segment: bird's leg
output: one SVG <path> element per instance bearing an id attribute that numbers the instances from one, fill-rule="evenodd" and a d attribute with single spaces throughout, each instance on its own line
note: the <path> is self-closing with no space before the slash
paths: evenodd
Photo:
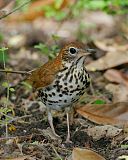
<path id="1" fill-rule="evenodd" d="M 74 108 L 73 104 L 70 108 L 70 112 L 69 121 L 70 125 L 72 125 L 74 120 Z"/>
<path id="2" fill-rule="evenodd" d="M 66 140 L 66 142 L 71 142 L 70 139 L 70 130 L 69 117 L 69 112 L 66 113 L 67 119 L 67 126 L 68 132 Z"/>
<path id="3" fill-rule="evenodd" d="M 65 112 L 66 110 L 67 122 L 67 126 L 68 132 L 66 140 L 66 142 L 71 143 L 73 142 L 69 139 L 71 138 L 70 135 L 70 120 L 74 121 L 73 120 L 73 109 L 74 111 L 73 106 L 71 106 L 67 108 L 66 108 Z M 69 117 L 69 116 L 70 112 L 72 116 Z"/>
<path id="4" fill-rule="evenodd" d="M 51 113 L 51 109 L 48 108 L 47 110 L 48 114 L 48 121 L 52 130 L 53 134 L 57 137 L 61 137 L 60 136 L 56 134 L 53 124 L 53 118 Z"/>

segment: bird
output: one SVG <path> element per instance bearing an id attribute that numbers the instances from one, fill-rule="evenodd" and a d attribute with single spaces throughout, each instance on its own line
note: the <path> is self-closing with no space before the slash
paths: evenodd
<path id="1" fill-rule="evenodd" d="M 27 81 L 32 87 L 38 91 L 38 95 L 43 104 L 46 106 L 47 110 L 48 117 L 48 121 L 52 130 L 53 134 L 57 137 L 58 137 L 58 135 L 55 131 L 53 123 L 53 117 L 51 112 L 52 110 L 61 111 L 65 111 L 67 116 L 67 126 L 68 132 L 66 140 L 66 142 L 70 142 L 70 132 L 69 117 L 69 113 L 73 106 L 80 98 L 86 91 L 90 84 L 90 78 L 88 73 L 85 67 L 85 60 L 87 56 L 93 52 L 93 49 L 90 49 L 86 47 L 83 43 L 79 42 L 71 42 L 64 45 L 55 59 L 49 61 L 40 67 L 36 69 L 34 69 L 31 73 L 29 77 L 28 75 Z"/>

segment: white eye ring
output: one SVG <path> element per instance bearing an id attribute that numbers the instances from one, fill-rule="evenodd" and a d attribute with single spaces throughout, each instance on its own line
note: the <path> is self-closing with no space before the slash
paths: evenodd
<path id="1" fill-rule="evenodd" d="M 70 47 L 69 50 L 70 54 L 74 55 L 75 54 L 77 53 L 77 49 L 73 47 Z"/>

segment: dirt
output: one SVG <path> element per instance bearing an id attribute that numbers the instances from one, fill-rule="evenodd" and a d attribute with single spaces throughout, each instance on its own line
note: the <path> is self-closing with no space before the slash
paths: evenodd
<path id="1" fill-rule="evenodd" d="M 75 116 L 73 125 L 70 126 L 71 134 L 71 139 L 72 143 L 67 143 L 65 142 L 67 133 L 66 118 L 65 116 L 59 118 L 60 115 L 54 118 L 54 121 L 55 129 L 58 135 L 60 135 L 61 139 L 54 139 L 52 136 L 50 137 L 48 131 L 49 125 L 46 118 L 46 114 L 44 110 L 44 112 L 39 111 L 39 108 L 37 107 L 34 108 L 32 103 L 32 109 L 29 108 L 30 111 L 25 112 L 23 109 L 16 109 L 15 107 L 15 117 L 27 116 L 25 117 L 27 118 L 20 119 L 16 121 L 15 121 L 8 125 L 9 128 L 13 126 L 14 126 L 14 130 L 9 129 L 8 136 L 11 138 L 6 139 L 5 136 L 5 126 L 3 126 L 0 130 L 1 144 L 0 142 L 1 153 L 0 155 L 1 159 L 12 157 L 16 157 L 18 153 L 18 155 L 30 155 L 38 159 L 43 159 L 50 160 L 58 158 L 54 150 L 56 150 L 59 155 L 64 159 L 66 156 L 68 160 L 68 158 L 71 154 L 74 147 L 85 147 L 89 149 L 92 149 L 104 157 L 109 160 L 114 160 L 120 155 L 122 155 L 122 153 L 127 154 L 127 149 L 119 148 L 120 144 L 117 145 L 117 141 L 114 146 L 113 141 L 113 140 L 109 138 L 105 137 L 100 139 L 101 140 L 93 140 L 93 137 L 90 137 L 85 131 L 88 127 L 92 127 L 96 125 L 95 124 L 83 118 L 76 114 Z M 84 126 L 83 126 L 79 123 L 78 119 L 84 121 Z M 42 131 L 46 131 L 47 135 Z M 128 142 L 127 141 L 123 144 L 127 144 Z M 35 103 L 36 107 L 38 103 Z M 28 118 L 27 115 L 31 115 Z M 1 117 L 2 120 L 5 117 Z M 11 142 L 9 141 L 12 140 Z"/>

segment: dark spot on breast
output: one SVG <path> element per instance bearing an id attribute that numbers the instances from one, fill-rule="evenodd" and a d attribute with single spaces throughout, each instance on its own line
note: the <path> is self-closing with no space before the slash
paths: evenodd
<path id="1" fill-rule="evenodd" d="M 67 86 L 66 88 L 65 86 L 64 90 L 68 90 Z"/>
<path id="2" fill-rule="evenodd" d="M 60 94 L 59 93 L 59 97 L 62 97 L 64 95 Z"/>
<path id="3" fill-rule="evenodd" d="M 57 87 L 61 88 L 64 86 L 60 85 Z"/>
<path id="4" fill-rule="evenodd" d="M 63 74 L 59 75 L 58 74 L 57 78 L 60 79 L 63 77 Z"/>
<path id="5" fill-rule="evenodd" d="M 55 96 L 55 94 L 56 93 L 52 92 L 52 95 Z"/>
<path id="6" fill-rule="evenodd" d="M 67 103 L 67 100 L 64 100 L 64 103 Z"/>
<path id="7" fill-rule="evenodd" d="M 58 103 L 58 101 L 50 100 L 48 100 L 48 102 L 53 103 Z"/>
<path id="8" fill-rule="evenodd" d="M 46 90 L 49 91 L 52 89 L 50 87 L 46 87 Z"/>
<path id="9" fill-rule="evenodd" d="M 44 100 L 42 101 L 47 101 L 47 99 L 45 98 L 41 98 Z"/>
<path id="10" fill-rule="evenodd" d="M 67 86 L 67 82 L 65 82 L 64 85 Z"/>
<path id="11" fill-rule="evenodd" d="M 89 80 L 87 83 L 86 81 L 86 86 L 87 88 L 90 84 Z"/>
<path id="12" fill-rule="evenodd" d="M 69 68 L 67 67 L 66 67 L 62 69 L 61 72 L 65 71 L 65 70 Z"/>
<path id="13" fill-rule="evenodd" d="M 39 95 L 43 97 L 44 95 L 44 93 L 40 91 L 39 90 Z"/>
<path id="14" fill-rule="evenodd" d="M 70 84 L 71 83 L 73 79 L 73 75 L 72 74 L 69 80 Z"/>
<path id="15" fill-rule="evenodd" d="M 55 91 L 60 92 L 60 88 L 56 88 L 58 89 Z"/>
<path id="16" fill-rule="evenodd" d="M 86 84 L 86 80 L 85 81 L 84 79 L 83 84 Z"/>
<path id="17" fill-rule="evenodd" d="M 52 97 L 52 94 L 48 94 L 49 97 Z"/>
<path id="18" fill-rule="evenodd" d="M 73 93 L 74 91 L 75 90 L 71 90 L 70 93 Z"/>
<path id="19" fill-rule="evenodd" d="M 45 93 L 44 97 L 45 95 L 45 98 L 47 98 L 47 94 Z"/>
<path id="20" fill-rule="evenodd" d="M 42 101 L 44 102 L 42 103 L 46 105 L 46 102 Z"/>
<path id="21" fill-rule="evenodd" d="M 77 95 L 81 95 L 81 93 L 79 92 L 77 93 L 75 94 Z"/>
<path id="22" fill-rule="evenodd" d="M 57 85 L 61 82 L 58 80 L 56 80 L 55 83 Z"/>
<path id="23" fill-rule="evenodd" d="M 70 85 L 69 88 L 73 88 L 73 85 Z"/>
<path id="24" fill-rule="evenodd" d="M 64 77 L 63 80 L 65 81 L 67 79 L 70 72 L 67 72 Z"/>
<path id="25" fill-rule="evenodd" d="M 48 105 L 53 105 L 50 103 L 48 103 Z"/>
<path id="26" fill-rule="evenodd" d="M 62 94 L 68 95 L 68 92 L 66 91 L 62 91 Z"/>

